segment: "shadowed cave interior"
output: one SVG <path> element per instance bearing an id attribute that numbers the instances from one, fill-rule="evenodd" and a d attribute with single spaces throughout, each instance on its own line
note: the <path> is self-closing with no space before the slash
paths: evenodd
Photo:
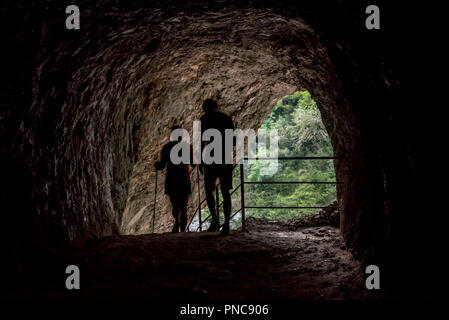
<path id="1" fill-rule="evenodd" d="M 212 4 L 200 1 L 187 3 L 142 1 L 122 2 L 104 0 L 91 5 L 86 1 L 77 1 L 82 11 L 82 28 L 74 31 L 64 29 L 64 5 L 53 1 L 29 6 L 9 3 L 9 15 L 2 20 L 9 24 L 6 43 L 12 43 L 4 69 L 9 81 L 1 88 L 1 197 L 6 218 L 3 244 L 7 245 L 7 273 L 29 273 L 38 256 L 53 249 L 62 250 L 74 245 L 79 248 L 95 239 L 116 237 L 150 233 L 152 224 L 154 177 L 153 164 L 167 138 L 167 129 L 176 122 L 191 130 L 192 122 L 202 116 L 201 103 L 206 98 L 215 98 L 223 111 L 231 116 L 240 128 L 259 128 L 279 98 L 300 90 L 310 91 L 320 110 L 323 122 L 331 138 L 334 154 L 348 157 L 334 162 L 337 179 L 346 182 L 337 188 L 342 243 L 362 265 L 375 264 L 385 271 L 385 285 L 399 294 L 412 295 L 431 290 L 432 280 L 426 277 L 411 289 L 407 287 L 403 267 L 410 261 L 418 261 L 411 269 L 425 270 L 432 258 L 423 241 L 413 236 L 422 223 L 418 219 L 421 203 L 409 203 L 408 198 L 422 199 L 425 191 L 421 186 L 423 178 L 422 147 L 407 130 L 415 123 L 415 115 L 405 112 L 398 93 L 401 78 L 399 53 L 395 51 L 398 44 L 382 32 L 370 33 L 363 26 L 364 6 L 320 1 L 302 3 L 265 1 L 245 2 L 223 1 Z M 168 232 L 172 226 L 169 203 L 159 183 L 155 232 Z M 188 213 L 193 215 L 197 194 L 193 191 Z M 306 298 L 307 294 L 293 294 L 297 298 Z M 161 241 L 163 235 L 153 235 Z"/>

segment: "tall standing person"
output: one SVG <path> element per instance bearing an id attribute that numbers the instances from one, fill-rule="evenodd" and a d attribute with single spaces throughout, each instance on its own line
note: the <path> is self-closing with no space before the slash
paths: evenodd
<path id="1" fill-rule="evenodd" d="M 219 110 L 217 103 L 211 99 L 206 99 L 202 105 L 205 114 L 200 118 L 201 124 L 201 135 L 203 136 L 204 132 L 209 129 L 215 129 L 219 131 L 221 136 L 221 151 L 222 159 L 221 163 L 206 164 L 202 160 L 200 168 L 204 174 L 206 198 L 208 207 L 212 217 L 212 221 L 208 231 L 211 232 L 218 231 L 220 227 L 218 213 L 215 206 L 214 192 L 217 178 L 219 179 L 221 192 L 223 197 L 223 208 L 225 220 L 224 225 L 220 233 L 225 236 L 229 234 L 229 226 L 231 210 L 231 201 L 230 190 L 232 189 L 233 163 L 227 164 L 225 159 L 232 159 L 232 154 L 226 158 L 225 137 L 225 130 L 228 129 L 234 130 L 234 125 L 232 119 L 227 115 Z M 203 142 L 201 150 L 203 152 L 206 143 Z"/>

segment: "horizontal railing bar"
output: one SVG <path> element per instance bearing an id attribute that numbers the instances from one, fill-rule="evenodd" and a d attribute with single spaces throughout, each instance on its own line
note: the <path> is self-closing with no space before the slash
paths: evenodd
<path id="1" fill-rule="evenodd" d="M 232 220 L 232 219 L 237 213 L 241 211 L 242 208 L 239 208 L 235 213 L 230 216 L 230 220 Z M 222 228 L 224 226 L 224 222 L 221 226 Z"/>
<path id="2" fill-rule="evenodd" d="M 192 217 L 186 228 L 187 229 L 189 228 L 195 217 L 198 212 L 198 208 L 195 212 L 195 213 Z M 197 207 L 199 208 L 207 199 L 208 198 L 204 198 L 200 203 L 201 204 Z M 220 182 L 216 184 L 215 188 L 218 188 L 220 184 Z M 199 228 L 198 226 L 197 231 Z"/>
<path id="3" fill-rule="evenodd" d="M 241 211 L 242 208 L 239 208 L 238 210 L 234 212 L 235 213 L 231 215 L 230 219 L 232 219 L 237 213 Z"/>
<path id="4" fill-rule="evenodd" d="M 231 195 L 241 187 L 241 184 L 240 184 L 229 194 Z"/>
<path id="5" fill-rule="evenodd" d="M 329 156 L 324 156 L 320 157 L 244 157 L 244 160 L 324 160 L 343 159 L 347 159 L 347 157 L 339 156 L 341 157 Z M 318 181 L 263 181 L 259 182 L 253 181 L 245 181 L 244 184 L 342 184 L 345 182 L 335 181 L 324 182 Z M 263 206 L 245 206 L 245 208 L 252 209 L 312 209 L 335 208 L 339 208 L 339 206 L 284 206 L 286 207 L 276 206 L 271 207 Z M 187 228 L 188 230 L 193 221 L 195 216 L 198 211 L 196 211 L 192 218 L 189 222 Z M 231 195 L 243 185 L 241 183 L 229 194 Z M 232 219 L 236 214 L 242 210 L 240 207 L 235 213 L 231 215 L 230 219 Z M 204 198 L 200 203 L 199 207 L 208 199 Z M 210 214 L 202 221 L 206 221 L 211 218 Z M 214 187 L 217 188 L 220 186 L 220 182 Z M 238 164 L 234 164 L 234 169 Z M 223 201 L 219 205 L 221 208 Z M 199 227 L 195 230 L 198 231 Z"/>
<path id="6" fill-rule="evenodd" d="M 332 181 L 330 182 L 310 181 L 259 181 L 261 182 L 255 181 L 246 181 L 243 183 L 248 184 L 343 184 L 343 182 Z"/>
<path id="7" fill-rule="evenodd" d="M 240 188 L 241 184 L 239 184 L 230 194 L 231 197 L 235 192 L 236 191 Z M 224 201 L 221 201 L 221 202 L 218 207 L 220 207 L 218 208 L 222 207 Z"/>
<path id="8" fill-rule="evenodd" d="M 273 206 L 269 207 L 265 206 L 245 206 L 245 208 L 252 209 L 310 209 L 329 208 L 340 208 L 337 206 L 282 206 L 284 207 L 278 206 Z"/>
<path id="9" fill-rule="evenodd" d="M 194 215 L 193 215 L 186 228 L 187 229 L 189 228 L 193 221 L 198 211 L 199 210 L 197 210 Z M 236 191 L 240 188 L 241 184 L 240 184 L 235 188 L 234 188 L 232 192 L 230 193 L 231 197 L 235 192 Z M 206 200 L 206 198 L 204 198 L 201 202 L 200 204 L 203 204 Z M 216 188 L 218 188 L 220 184 L 219 182 L 216 186 Z M 222 201 L 219 206 L 220 207 L 222 206 L 223 202 L 224 201 Z M 206 221 L 210 216 L 210 215 L 204 220 L 202 221 Z"/>
<path id="10" fill-rule="evenodd" d="M 239 208 L 238 210 L 233 213 L 230 217 L 230 221 L 238 212 L 240 212 L 242 208 Z M 212 216 L 210 215 L 206 217 L 203 221 L 203 222 L 207 220 Z M 197 229 L 198 232 L 199 228 L 199 226 Z M 222 226 L 225 224 L 220 225 Z"/>
<path id="11" fill-rule="evenodd" d="M 244 157 L 244 160 L 322 160 L 341 159 L 346 159 L 346 157 L 345 157 L 324 156 L 320 157 Z"/>
<path id="12" fill-rule="evenodd" d="M 230 217 L 230 220 L 235 217 L 236 214 L 241 211 L 242 208 L 239 208 L 238 210 L 233 213 Z M 203 221 L 206 221 L 210 216 L 209 214 L 208 218 L 207 218 Z M 223 227 L 224 223 L 220 225 L 222 226 L 220 227 Z M 199 230 L 199 226 L 196 230 L 198 231 Z"/>

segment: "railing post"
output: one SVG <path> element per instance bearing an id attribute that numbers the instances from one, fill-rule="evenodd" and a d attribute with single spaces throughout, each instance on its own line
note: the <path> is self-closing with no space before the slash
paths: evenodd
<path id="1" fill-rule="evenodd" d="M 200 175 L 199 164 L 197 167 L 197 177 L 198 195 L 198 204 L 199 222 L 199 227 L 200 233 L 202 230 L 202 224 L 201 207 L 201 201 L 200 184 Z"/>
<path id="2" fill-rule="evenodd" d="M 219 189 L 217 184 L 216 188 L 215 193 L 216 191 L 216 212 L 218 223 L 220 226 L 219 210 Z"/>
<path id="3" fill-rule="evenodd" d="M 240 176 L 241 200 L 241 207 L 242 225 L 242 231 L 246 231 L 245 220 L 245 205 L 244 186 L 244 168 L 243 161 L 240 165 Z"/>

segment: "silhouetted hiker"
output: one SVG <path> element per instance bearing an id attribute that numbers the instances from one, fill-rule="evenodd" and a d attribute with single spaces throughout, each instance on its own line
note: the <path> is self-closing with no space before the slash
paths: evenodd
<path id="1" fill-rule="evenodd" d="M 225 222 L 221 232 L 222 235 L 229 235 L 229 223 L 231 211 L 231 202 L 230 189 L 232 189 L 233 168 L 233 164 L 225 164 L 225 129 L 234 129 L 234 125 L 232 119 L 227 115 L 219 111 L 217 104 L 213 99 L 206 99 L 202 106 L 205 113 L 201 118 L 201 131 L 202 135 L 208 129 L 216 129 L 220 131 L 222 139 L 222 164 L 204 164 L 203 160 L 200 168 L 204 171 L 205 189 L 207 204 L 212 217 L 211 225 L 207 231 L 211 232 L 219 230 L 219 217 L 216 210 L 213 192 L 215 188 L 217 178 L 219 179 L 221 192 L 223 197 L 223 207 Z M 203 150 L 206 144 L 203 141 L 201 150 Z"/>
<path id="2" fill-rule="evenodd" d="M 163 146 L 161 153 L 161 160 L 154 163 L 157 170 L 163 170 L 167 164 L 165 184 L 165 193 L 169 196 L 172 206 L 172 212 L 175 222 L 172 232 L 175 233 L 179 232 L 179 228 L 183 232 L 185 231 L 187 223 L 187 203 L 189 194 L 191 194 L 191 186 L 189 165 L 181 163 L 177 164 L 172 163 L 170 157 L 170 153 L 173 147 L 179 143 L 187 143 L 182 141 L 182 136 L 176 141 L 170 141 Z M 180 125 L 172 127 L 171 132 L 177 129 L 181 129 Z M 192 147 L 189 145 L 191 155 L 193 154 Z"/>

